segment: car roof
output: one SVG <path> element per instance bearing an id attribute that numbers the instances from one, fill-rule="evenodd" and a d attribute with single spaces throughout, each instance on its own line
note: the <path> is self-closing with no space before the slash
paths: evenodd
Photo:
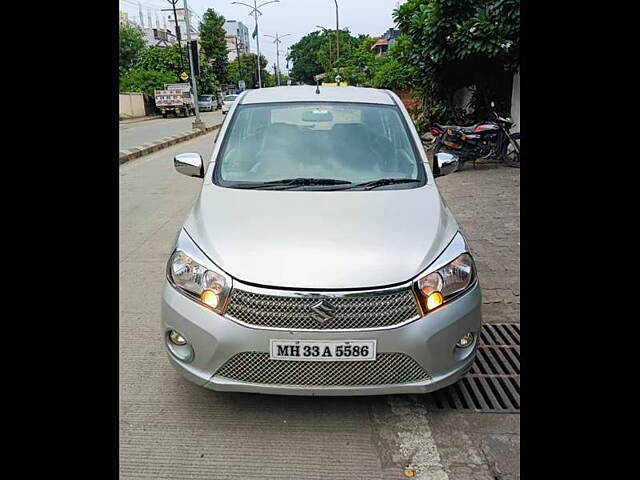
<path id="1" fill-rule="evenodd" d="M 379 89 L 349 86 L 345 87 L 325 86 L 314 86 L 306 85 L 304 86 L 291 86 L 273 87 L 247 90 L 240 103 L 246 104 L 290 102 L 342 102 L 363 103 L 393 105 L 394 101 L 387 91 Z M 320 94 L 316 93 L 316 88 L 319 88 Z"/>

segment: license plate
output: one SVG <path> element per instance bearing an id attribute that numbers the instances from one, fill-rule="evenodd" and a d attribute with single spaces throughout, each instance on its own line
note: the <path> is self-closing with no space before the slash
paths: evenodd
<path id="1" fill-rule="evenodd" d="M 372 361 L 376 359 L 376 340 L 326 341 L 304 340 L 288 340 L 270 339 L 270 359 L 275 360 L 331 361 Z"/>

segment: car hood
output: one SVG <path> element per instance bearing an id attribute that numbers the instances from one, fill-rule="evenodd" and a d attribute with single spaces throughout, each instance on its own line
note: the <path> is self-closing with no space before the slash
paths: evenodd
<path id="1" fill-rule="evenodd" d="M 458 225 L 437 190 L 432 185 L 411 189 L 359 191 L 285 191 L 228 189 L 209 184 L 204 186 L 183 227 L 194 241 L 216 265 L 238 280 L 259 285 L 303 289 L 353 289 L 386 286 L 405 282 L 412 279 L 432 263 L 445 248 L 458 230 Z"/>

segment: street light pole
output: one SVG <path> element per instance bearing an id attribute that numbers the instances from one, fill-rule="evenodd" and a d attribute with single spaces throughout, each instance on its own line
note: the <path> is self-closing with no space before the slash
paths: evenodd
<path id="1" fill-rule="evenodd" d="M 261 4 L 257 6 L 257 0 L 254 0 L 253 6 L 242 2 L 231 2 L 231 4 L 238 4 L 243 5 L 248 7 L 252 10 L 249 15 L 253 14 L 256 26 L 255 28 L 257 47 L 258 88 L 262 88 L 261 76 L 260 53 L 259 39 L 258 24 L 258 14 L 262 15 L 259 9 L 260 8 L 270 3 L 279 3 L 280 0 L 271 0 Z"/>
<path id="2" fill-rule="evenodd" d="M 236 50 L 238 62 L 238 69 L 239 77 L 238 88 L 242 88 L 240 86 L 240 81 L 244 81 L 242 73 L 241 63 L 238 42 L 237 37 L 236 39 Z"/>
<path id="3" fill-rule="evenodd" d="M 282 41 L 279 39 L 292 35 L 290 34 L 286 34 L 280 37 L 279 37 L 277 31 L 275 37 L 270 35 L 266 35 L 264 36 L 276 39 L 272 42 L 276 44 L 277 62 L 277 85 L 279 86 L 281 85 L 280 74 L 279 51 L 279 45 Z"/>
<path id="4" fill-rule="evenodd" d="M 337 56 L 336 60 L 338 61 L 340 52 L 339 47 L 339 28 L 338 9 L 338 5 L 337 0 L 334 0 L 336 8 L 336 56 Z"/>
<path id="5" fill-rule="evenodd" d="M 190 23 L 189 20 L 189 12 L 187 4 L 187 0 L 183 0 L 184 4 L 185 21 L 187 33 L 187 41 L 190 63 L 190 69 L 195 111 L 196 119 L 192 124 L 193 128 L 197 128 L 204 129 L 204 124 L 200 118 L 198 103 L 198 98 L 195 74 L 194 63 L 197 59 L 193 59 L 193 48 L 191 48 Z"/>

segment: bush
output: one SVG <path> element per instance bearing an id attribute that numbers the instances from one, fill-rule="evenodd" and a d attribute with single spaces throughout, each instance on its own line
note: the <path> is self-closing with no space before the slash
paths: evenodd
<path id="1" fill-rule="evenodd" d="M 163 89 L 165 83 L 176 83 L 179 81 L 177 76 L 169 73 L 138 69 L 134 69 L 120 78 L 120 92 L 143 92 L 153 98 L 155 89 Z"/>

